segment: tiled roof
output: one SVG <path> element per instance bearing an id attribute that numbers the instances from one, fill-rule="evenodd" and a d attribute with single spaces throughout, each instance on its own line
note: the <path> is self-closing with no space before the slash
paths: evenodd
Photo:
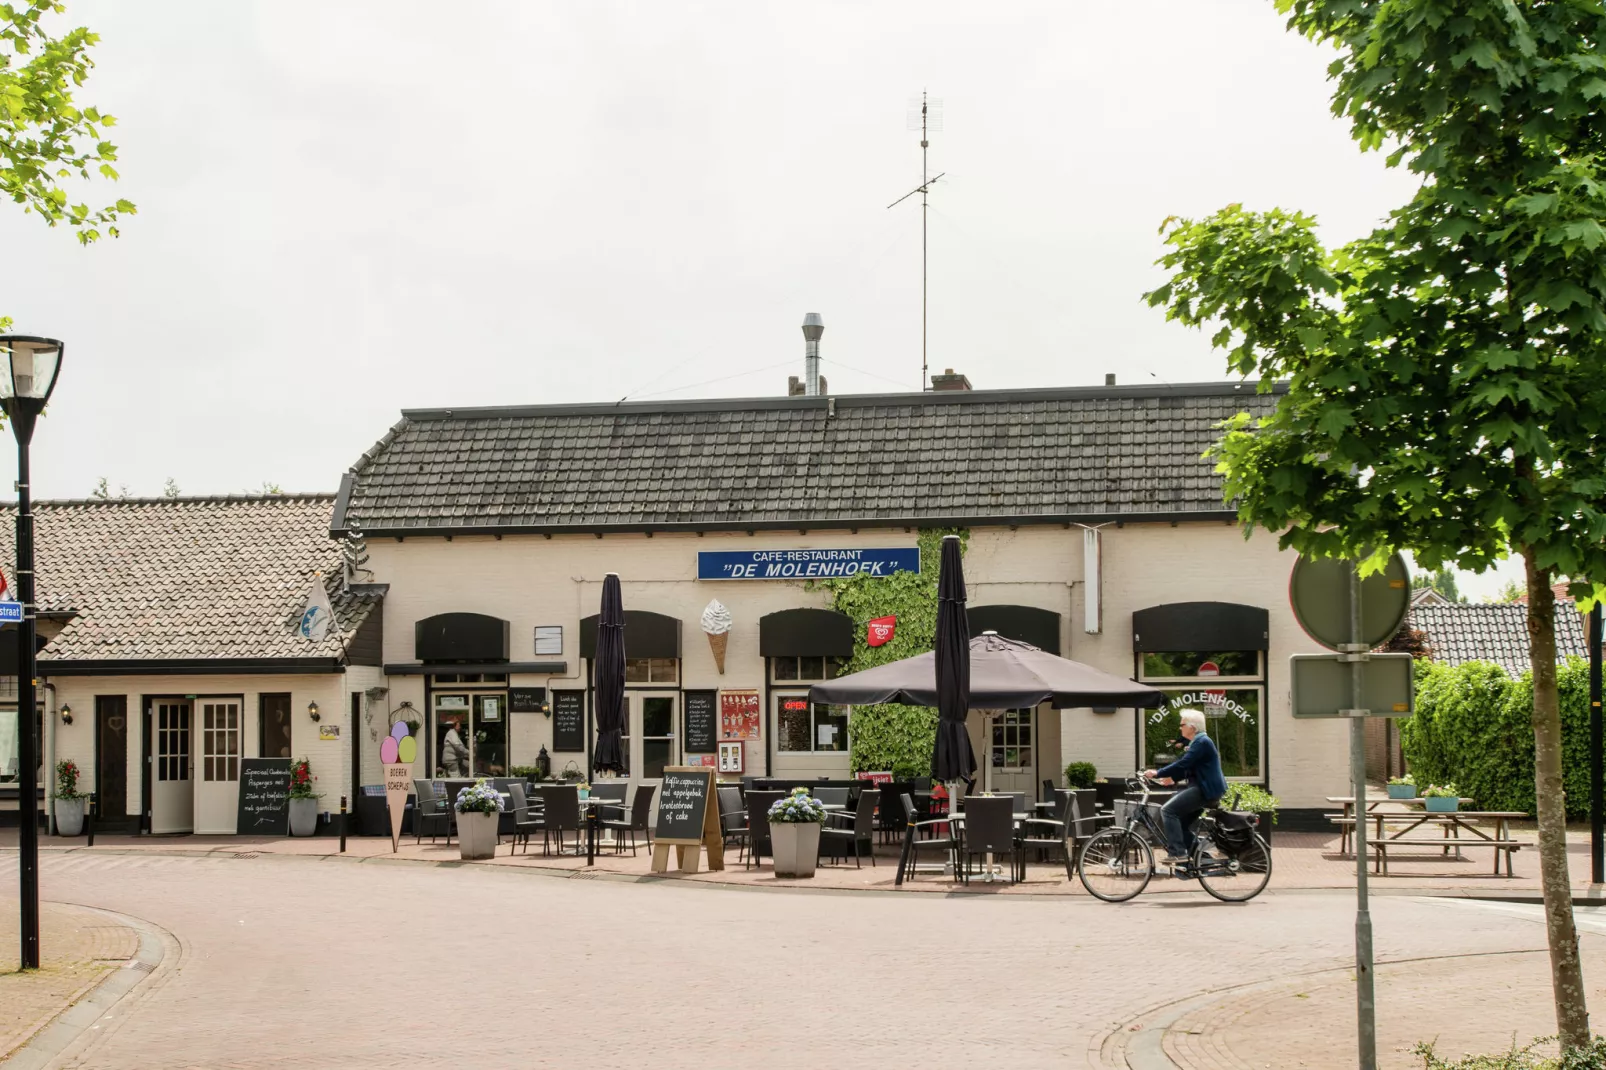
<path id="1" fill-rule="evenodd" d="M 1497 663 L 1514 676 L 1530 669 L 1530 647 L 1526 624 L 1527 605 L 1518 603 L 1447 603 L 1414 605 L 1409 611 L 1408 624 L 1425 633 L 1433 661 L 1454 665 L 1476 660 Z M 1588 657 L 1588 648 L 1582 616 L 1571 601 L 1557 601 L 1555 623 L 1558 660 L 1571 656 Z"/>
<path id="2" fill-rule="evenodd" d="M 337 626 L 317 644 L 293 632 L 316 574 L 322 570 L 328 591 L 339 592 L 340 545 L 328 537 L 331 495 L 270 496 L 51 502 L 35 503 L 38 602 L 41 612 L 76 614 L 41 653 L 41 660 L 107 660 L 341 658 L 343 639 L 355 631 L 375 603 L 353 594 L 332 594 Z M 0 527 L 0 550 L 8 579 L 14 579 L 14 504 Z"/>
<path id="3" fill-rule="evenodd" d="M 413 411 L 358 461 L 343 485 L 334 527 L 381 535 L 418 532 L 612 530 L 688 527 L 786 527 L 809 523 L 1038 521 L 1228 515 L 1219 478 L 1201 454 L 1220 437 L 1217 423 L 1241 411 L 1268 412 L 1274 401 L 1247 382 L 1186 386 L 1031 390 Z"/>

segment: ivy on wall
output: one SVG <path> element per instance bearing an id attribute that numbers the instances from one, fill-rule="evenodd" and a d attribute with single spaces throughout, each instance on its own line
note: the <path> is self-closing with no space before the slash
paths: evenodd
<path id="1" fill-rule="evenodd" d="M 941 540 L 946 534 L 959 534 L 962 550 L 969 545 L 967 529 L 928 529 L 918 533 L 921 573 L 898 573 L 882 578 L 863 576 L 810 582 L 809 589 L 830 591 L 833 608 L 855 621 L 855 652 L 843 672 L 856 672 L 930 651 L 934 647 Z M 850 762 L 853 771 L 886 770 L 899 777 L 929 776 L 938 714 L 935 708 L 886 704 L 853 707 Z M 893 639 L 880 647 L 868 646 L 865 628 L 867 620 L 895 614 L 897 621 Z"/>

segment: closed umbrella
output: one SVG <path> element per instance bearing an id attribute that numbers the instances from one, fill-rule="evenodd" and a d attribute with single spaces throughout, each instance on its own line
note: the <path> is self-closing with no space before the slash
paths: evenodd
<path id="1" fill-rule="evenodd" d="M 960 541 L 958 536 L 949 535 L 942 540 L 934 653 L 936 700 L 939 715 L 932 763 L 933 777 L 951 784 L 970 779 L 977 767 L 966 726 L 967 715 L 971 705 L 971 663 L 969 651 L 969 629 Z M 950 788 L 951 807 L 958 794 Z"/>
<path id="2" fill-rule="evenodd" d="M 625 712 L 624 706 L 625 666 L 624 615 L 619 577 L 616 573 L 608 573 L 604 580 L 598 627 L 594 673 L 597 735 L 591 768 L 596 772 L 622 773 L 626 767 L 621 741 Z"/>

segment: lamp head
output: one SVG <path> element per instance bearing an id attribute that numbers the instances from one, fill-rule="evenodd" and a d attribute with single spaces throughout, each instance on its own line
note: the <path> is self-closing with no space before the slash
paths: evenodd
<path id="1" fill-rule="evenodd" d="M 64 344 L 58 340 L 34 336 L 4 335 L 0 337 L 0 401 L 10 411 L 14 405 L 27 405 L 36 412 L 43 408 L 54 388 L 64 352 Z"/>

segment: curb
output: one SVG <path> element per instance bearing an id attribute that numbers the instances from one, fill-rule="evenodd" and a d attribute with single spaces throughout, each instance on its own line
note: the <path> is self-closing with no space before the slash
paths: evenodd
<path id="1" fill-rule="evenodd" d="M 140 940 L 137 952 L 120 967 L 113 970 L 86 994 L 82 995 L 33 1034 L 28 1041 L 0 1063 L 3 1070 L 41 1070 L 90 1032 L 104 1027 L 118 1004 L 154 975 L 165 958 L 166 935 L 142 919 L 95 907 L 79 906 L 110 918 L 134 930 Z"/>

